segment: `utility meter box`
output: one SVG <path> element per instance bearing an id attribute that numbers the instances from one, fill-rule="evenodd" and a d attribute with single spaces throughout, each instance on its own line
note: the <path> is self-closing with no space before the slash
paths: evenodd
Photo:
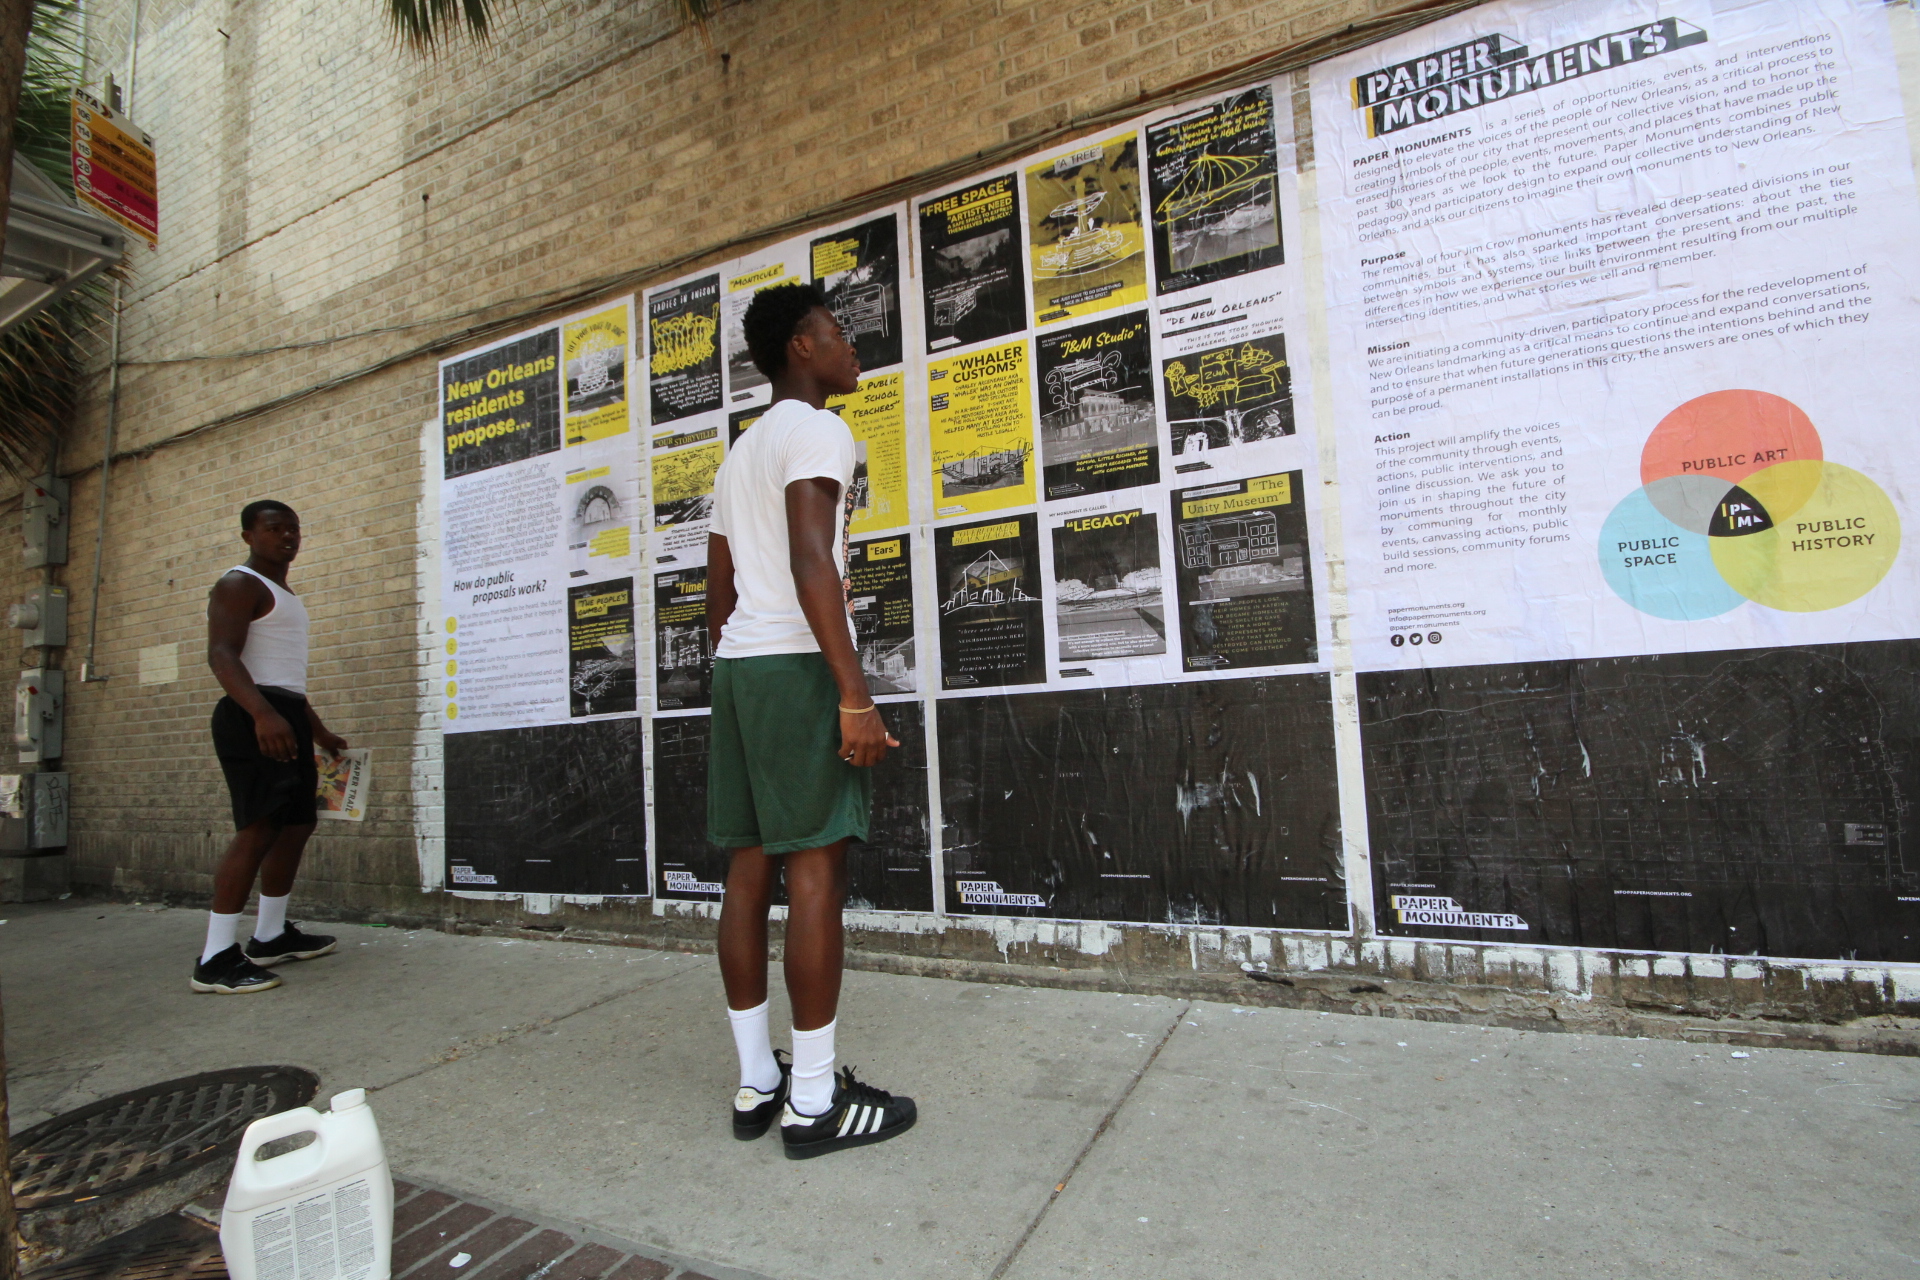
<path id="1" fill-rule="evenodd" d="M 68 563 L 69 483 L 49 474 L 38 477 L 27 486 L 23 499 L 24 566 L 31 568 Z"/>
<path id="2" fill-rule="evenodd" d="M 31 647 L 58 647 L 68 644 L 68 594 L 66 588 L 41 584 L 30 589 L 24 602 L 9 607 L 6 620 L 9 626 L 22 631 L 23 645 Z"/>
<path id="3" fill-rule="evenodd" d="M 32 668 L 21 672 L 17 683 L 14 735 L 21 763 L 34 763 L 59 758 L 63 750 L 64 671 L 50 668 Z"/>
<path id="4" fill-rule="evenodd" d="M 68 843 L 68 820 L 71 774 L 63 772 L 43 772 L 0 776 L 0 856 L 35 853 L 65 848 Z"/>

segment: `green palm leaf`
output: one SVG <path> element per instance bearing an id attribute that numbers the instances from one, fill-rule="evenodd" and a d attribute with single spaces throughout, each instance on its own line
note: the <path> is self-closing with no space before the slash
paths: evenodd
<path id="1" fill-rule="evenodd" d="M 398 40 L 416 53 L 431 54 L 463 36 L 483 44 L 490 41 L 501 0 L 385 0 L 385 9 L 389 27 Z M 685 20 L 704 29 L 719 0 L 673 0 Z"/>

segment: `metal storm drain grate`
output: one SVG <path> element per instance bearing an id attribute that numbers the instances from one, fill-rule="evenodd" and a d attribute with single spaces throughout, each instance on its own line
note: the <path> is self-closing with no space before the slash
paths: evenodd
<path id="1" fill-rule="evenodd" d="M 135 1190 L 172 1177 L 194 1167 L 234 1153 L 245 1127 L 256 1119 L 308 1103 L 318 1090 L 318 1077 L 296 1066 L 243 1067 L 206 1073 L 117 1095 L 33 1126 L 12 1139 L 11 1176 L 17 1208 L 24 1210 L 79 1203 L 104 1195 Z"/>
<path id="2" fill-rule="evenodd" d="M 29 1280 L 225 1280 L 227 1273 L 216 1233 L 211 1227 L 179 1215 L 167 1215 L 108 1241 L 80 1255 L 29 1273 Z"/>

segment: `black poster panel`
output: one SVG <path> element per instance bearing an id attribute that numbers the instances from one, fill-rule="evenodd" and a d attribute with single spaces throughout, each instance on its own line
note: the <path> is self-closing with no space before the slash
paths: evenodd
<path id="1" fill-rule="evenodd" d="M 849 909 L 932 911 L 931 847 L 924 710 L 919 703 L 884 704 L 883 713 L 892 734 L 903 744 L 875 768 L 873 805 L 868 842 L 848 845 Z M 730 853 L 706 842 L 707 769 L 710 734 L 709 716 L 655 720 L 654 784 L 660 897 L 669 900 L 721 900 Z M 775 901 L 786 902 L 783 888 Z"/>
<path id="2" fill-rule="evenodd" d="M 706 567 L 655 574 L 655 617 L 656 707 L 665 710 L 704 708 L 710 705 L 712 665 L 712 652 L 706 617 Z"/>
<path id="3" fill-rule="evenodd" d="M 1097 659 L 1166 653 L 1166 620 L 1156 516 L 1143 510 L 1100 513 L 1065 521 L 1053 530 L 1056 626 L 1059 660 L 1064 664 Z"/>
<path id="4" fill-rule="evenodd" d="M 576 717 L 635 712 L 637 704 L 636 641 L 632 577 L 568 588 L 570 714 Z"/>
<path id="5" fill-rule="evenodd" d="M 558 372 L 559 336 L 557 328 L 541 331 L 442 368 L 442 420 L 445 478 L 454 478 L 561 449 L 560 379 Z"/>
<path id="6" fill-rule="evenodd" d="M 1313 662 L 1317 657 L 1317 627 L 1313 605 L 1301 471 L 1292 471 L 1174 491 L 1171 502 L 1183 662 L 1186 672 Z"/>
<path id="7" fill-rule="evenodd" d="M 942 701 L 938 713 L 948 911 L 955 913 L 1162 923 L 1325 929 L 1347 928 L 1329 684 L 1324 673 L 1148 687 L 1044 692 Z"/>
<path id="8" fill-rule="evenodd" d="M 1162 366 L 1169 429 L 1175 455 L 1193 458 L 1210 451 L 1239 444 L 1294 435 L 1296 428 L 1284 334 L 1277 333 L 1167 359 Z"/>
<path id="9" fill-rule="evenodd" d="M 1154 389 L 1156 380 L 1144 312 L 1135 312 L 1043 334 L 1035 342 L 1041 407 L 1040 430 L 1045 495 L 1050 500 L 1158 483 L 1160 479 Z"/>
<path id="10" fill-rule="evenodd" d="M 444 742 L 444 801 L 448 888 L 541 893 L 647 895 L 646 818 L 642 780 L 645 724 L 636 718 L 445 735 Z"/>
<path id="11" fill-rule="evenodd" d="M 721 408 L 722 398 L 719 335 L 720 313 L 719 276 L 713 275 L 652 293 L 647 302 L 651 423 L 658 425 Z"/>
<path id="12" fill-rule="evenodd" d="M 1283 264 L 1272 96 L 1266 85 L 1227 97 L 1186 115 L 1151 125 L 1147 128 L 1153 244 L 1160 295 Z"/>
<path id="13" fill-rule="evenodd" d="M 900 261 L 897 218 L 892 214 L 811 241 L 811 268 L 814 281 L 826 294 L 828 305 L 857 350 L 863 372 L 873 372 L 902 362 L 904 350 L 900 292 Z"/>
<path id="14" fill-rule="evenodd" d="M 928 353 L 995 339 L 1025 330 L 1027 321 L 1017 174 L 1009 173 L 923 203 L 918 210 Z"/>
<path id="15" fill-rule="evenodd" d="M 848 548 L 847 569 L 850 608 L 860 657 L 870 691 L 877 695 L 908 693 L 918 689 L 911 563 L 911 537 L 902 533 L 850 543 Z"/>
<path id="16" fill-rule="evenodd" d="M 1043 597 L 1036 516 L 1031 514 L 937 529 L 935 552 L 940 598 L 940 634 L 942 688 L 959 689 L 1039 683 L 1045 681 Z"/>
<path id="17" fill-rule="evenodd" d="M 1359 674 L 1358 679 L 1378 930 L 1389 935 L 1626 949 L 1912 963 L 1920 960 L 1920 838 L 1904 824 L 1908 800 L 1920 786 L 1920 642 L 1909 641 Z"/>

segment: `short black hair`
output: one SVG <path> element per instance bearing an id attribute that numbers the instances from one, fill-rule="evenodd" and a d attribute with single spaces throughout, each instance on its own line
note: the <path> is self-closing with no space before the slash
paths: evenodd
<path id="1" fill-rule="evenodd" d="M 264 499 L 251 502 L 242 508 L 240 515 L 242 531 L 251 530 L 261 517 L 270 512 L 282 512 L 298 521 L 298 514 L 287 504 L 278 500 Z"/>
<path id="2" fill-rule="evenodd" d="M 795 282 L 766 288 L 755 294 L 742 318 L 745 340 L 754 365 L 769 379 L 786 371 L 787 345 L 812 310 L 828 306 L 826 296 L 818 286 L 810 283 Z"/>

